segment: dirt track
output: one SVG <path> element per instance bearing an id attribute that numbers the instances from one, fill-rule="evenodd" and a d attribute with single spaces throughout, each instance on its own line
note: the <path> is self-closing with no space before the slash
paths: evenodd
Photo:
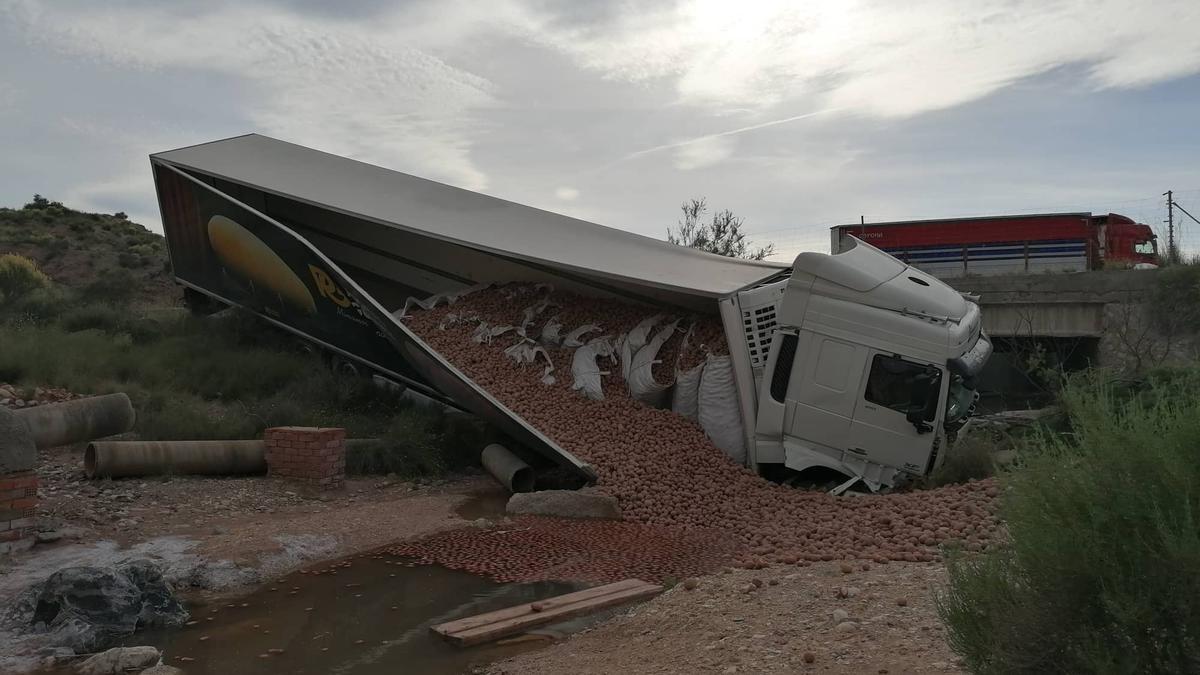
<path id="1" fill-rule="evenodd" d="M 828 673 L 861 674 L 962 672 L 948 647 L 934 608 L 932 588 L 944 581 L 944 571 L 939 563 L 900 563 L 860 566 L 845 574 L 840 563 L 819 563 L 807 568 L 771 568 L 757 571 L 737 570 L 701 578 L 693 591 L 679 584 L 658 598 L 594 628 L 548 648 L 496 663 L 487 671 L 493 675 L 648 673 Z M 834 616 L 834 611 L 845 611 L 848 617 Z"/>

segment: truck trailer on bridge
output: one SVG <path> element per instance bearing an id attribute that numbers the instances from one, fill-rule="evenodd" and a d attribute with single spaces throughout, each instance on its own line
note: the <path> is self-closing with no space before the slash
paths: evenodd
<path id="1" fill-rule="evenodd" d="M 974 407 L 973 381 L 992 351 L 976 301 L 870 245 L 850 239 L 839 254 L 801 253 L 791 266 L 726 258 L 510 202 L 253 134 L 151 155 L 151 162 L 174 274 L 187 296 L 243 308 L 331 353 L 340 367 L 373 373 L 490 421 L 517 443 L 590 479 L 594 470 L 450 362 L 405 324 L 402 310 L 412 300 L 465 292 L 484 284 L 550 284 L 585 297 L 615 299 L 660 311 L 711 315 L 723 325 L 728 349 L 730 415 L 722 429 L 704 430 L 730 438 L 742 451 L 721 446 L 732 457 L 755 469 L 828 467 L 875 489 L 930 472 L 944 460 L 950 440 Z"/>
<path id="2" fill-rule="evenodd" d="M 1101 269 L 1107 266 L 1155 266 L 1158 262 L 1156 238 L 1150 227 L 1118 214 L 1094 215 L 1090 213 L 1055 213 L 1034 215 L 1008 215 L 971 218 L 865 223 L 834 226 L 831 231 L 831 252 L 836 254 L 850 246 L 849 236 L 865 241 L 909 264 L 940 278 L 953 278 L 972 275 L 1021 274 L 1051 272 L 1074 272 Z"/>

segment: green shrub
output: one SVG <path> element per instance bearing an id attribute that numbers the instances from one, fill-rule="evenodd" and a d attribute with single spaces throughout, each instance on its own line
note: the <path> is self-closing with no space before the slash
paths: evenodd
<path id="1" fill-rule="evenodd" d="M 939 611 L 948 628 L 949 643 L 975 673 L 1200 673 L 1200 526 L 1200 393 L 1151 380 L 1131 395 L 1128 385 L 1115 386 L 1095 375 L 1070 381 L 1061 396 L 1072 421 L 1070 434 L 1044 435 L 1024 449 L 1023 467 L 1006 478 L 1003 510 L 1010 541 L 999 549 L 978 556 L 952 555 L 948 559 L 950 586 L 938 596 Z"/>
<path id="2" fill-rule="evenodd" d="M 1181 264 L 1167 267 L 1158 271 L 1150 301 L 1151 310 L 1160 330 L 1175 331 L 1180 330 L 1194 334 L 1200 331 L 1200 264 Z"/>
<path id="3" fill-rule="evenodd" d="M 126 269 L 121 268 L 114 270 L 102 271 L 97 273 L 98 278 L 85 286 L 80 292 L 81 299 L 90 303 L 101 303 L 116 306 L 123 306 L 128 304 L 142 282 Z"/>
<path id="4" fill-rule="evenodd" d="M 35 290 L 50 287 L 50 280 L 39 268 L 35 262 L 27 257 L 15 254 L 0 255 L 0 302 L 9 303 L 19 300 Z"/>
<path id="5" fill-rule="evenodd" d="M 995 453 L 1012 445 L 1005 434 L 996 434 L 986 431 L 977 431 L 957 441 L 951 446 L 943 463 L 925 482 L 928 487 L 935 487 L 951 484 L 965 483 L 972 479 L 979 480 L 992 476 L 996 473 Z"/>
<path id="6" fill-rule="evenodd" d="M 0 306 L 0 321 L 7 323 L 33 324 L 43 324 L 56 320 L 67 308 L 69 303 L 67 294 L 57 287 L 51 286 L 43 288 L 36 289 L 13 302 Z"/>
<path id="7" fill-rule="evenodd" d="M 111 333 L 121 332 L 126 322 L 126 317 L 123 312 L 107 305 L 87 305 L 76 307 L 64 313 L 60 318 L 61 325 L 69 332 L 75 332 L 93 329 Z"/>
<path id="8" fill-rule="evenodd" d="M 258 437 L 265 425 L 246 412 L 232 407 L 212 406 L 195 396 L 178 393 L 156 392 L 144 397 L 136 397 L 134 402 L 138 412 L 135 430 L 140 438 L 146 440 L 214 440 L 253 439 Z"/>

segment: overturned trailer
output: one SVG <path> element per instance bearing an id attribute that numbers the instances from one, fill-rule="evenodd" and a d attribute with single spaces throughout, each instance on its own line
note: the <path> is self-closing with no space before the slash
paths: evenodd
<path id="1" fill-rule="evenodd" d="M 334 353 L 342 363 L 361 367 L 488 420 L 523 445 L 591 479 L 595 472 L 472 380 L 405 326 L 397 315 L 408 299 L 467 291 L 482 284 L 520 282 L 546 283 L 584 295 L 617 298 L 662 308 L 721 315 L 731 359 L 741 453 L 731 453 L 749 465 L 780 464 L 796 470 L 823 465 L 877 486 L 932 470 L 946 434 L 964 421 L 974 397 L 970 380 L 991 351 L 981 333 L 978 307 L 940 282 L 864 244 L 842 255 L 801 254 L 793 269 L 781 264 L 725 258 L 480 194 L 253 134 L 151 155 L 151 161 L 175 277 L 190 293 L 244 308 Z M 905 392 L 882 402 L 871 395 L 889 386 Z"/>

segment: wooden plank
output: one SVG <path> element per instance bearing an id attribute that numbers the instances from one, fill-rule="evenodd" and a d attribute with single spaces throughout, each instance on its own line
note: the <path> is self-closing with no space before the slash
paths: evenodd
<path id="1" fill-rule="evenodd" d="M 530 612 L 517 616 L 511 616 L 485 625 L 450 633 L 443 632 L 436 626 L 434 630 L 458 645 L 467 646 L 486 642 L 517 633 L 538 626 L 570 618 L 627 602 L 656 595 L 662 591 L 662 586 L 650 584 L 642 585 L 558 606 L 538 612 Z"/>
<path id="2" fill-rule="evenodd" d="M 532 602 L 519 605 L 441 624 L 432 628 L 437 633 L 454 633 L 503 620 L 521 616 L 534 612 L 531 608 Z M 637 579 L 627 579 L 622 581 L 582 590 L 538 601 L 544 611 L 559 606 L 606 595 L 618 591 L 645 586 L 648 583 Z"/>

